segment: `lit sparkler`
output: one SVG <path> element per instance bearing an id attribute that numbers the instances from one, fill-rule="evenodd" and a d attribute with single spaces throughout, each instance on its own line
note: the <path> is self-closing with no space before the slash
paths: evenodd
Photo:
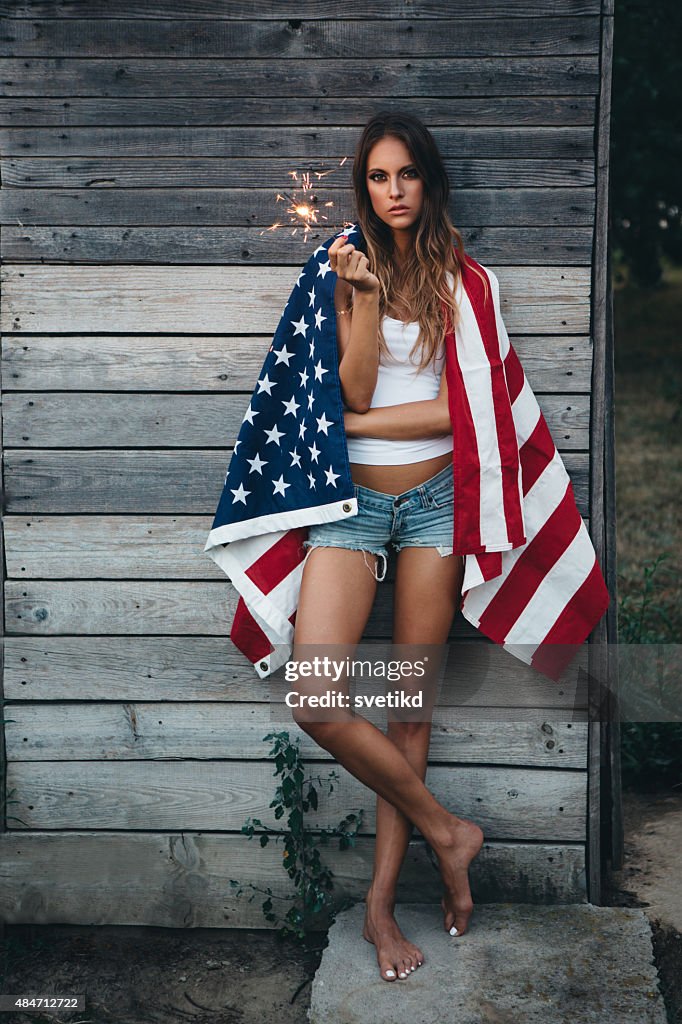
<path id="1" fill-rule="evenodd" d="M 292 224 L 296 225 L 291 232 L 293 237 L 302 226 L 304 232 L 303 239 L 305 243 L 312 227 L 329 218 L 321 211 L 335 206 L 332 200 L 323 201 L 316 192 L 312 179 L 313 175 L 319 180 L 334 172 L 330 170 L 325 172 L 306 172 L 300 173 L 294 170 L 287 173 L 297 184 L 293 191 L 278 192 L 276 196 L 276 202 L 285 202 L 289 204 L 284 212 L 289 215 L 289 224 L 281 221 L 275 221 L 266 231 L 274 231 Z M 338 166 L 342 166 L 348 158 L 344 157 Z"/>

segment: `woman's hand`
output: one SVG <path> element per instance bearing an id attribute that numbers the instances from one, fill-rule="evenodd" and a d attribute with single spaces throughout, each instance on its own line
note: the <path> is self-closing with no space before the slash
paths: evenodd
<path id="1" fill-rule="evenodd" d="M 369 271 L 369 261 L 366 255 L 357 250 L 352 243 L 347 242 L 347 236 L 342 235 L 331 244 L 328 250 L 331 268 L 341 278 L 349 282 L 357 291 L 366 293 L 379 292 L 380 286 L 378 278 Z"/>

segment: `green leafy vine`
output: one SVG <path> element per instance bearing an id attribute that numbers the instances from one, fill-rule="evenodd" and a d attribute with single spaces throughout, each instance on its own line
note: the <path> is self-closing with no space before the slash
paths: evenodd
<path id="1" fill-rule="evenodd" d="M 354 847 L 357 834 L 362 825 L 364 810 L 349 814 L 335 827 L 312 831 L 306 827 L 305 815 L 309 810 L 317 811 L 319 804 L 318 790 L 327 782 L 329 795 L 334 791 L 333 781 L 340 777 L 333 769 L 324 779 L 319 775 L 307 777 L 301 755 L 299 737 L 293 743 L 287 731 L 266 734 L 264 741 L 275 740 L 269 755 L 274 756 L 275 772 L 282 779 L 270 804 L 278 821 L 288 812 L 286 833 L 270 827 L 257 818 L 248 818 L 240 831 L 252 839 L 258 828 L 261 847 L 265 847 L 272 837 L 276 843 L 283 839 L 282 863 L 295 888 L 294 894 L 281 897 L 274 895 L 271 889 L 248 884 L 253 891 L 250 901 L 260 892 L 266 895 L 261 907 L 266 920 L 278 926 L 281 938 L 291 937 L 303 942 L 313 924 L 329 911 L 338 911 L 352 905 L 352 899 L 333 902 L 333 873 L 321 860 L 320 847 L 327 846 L 332 838 L 337 839 L 341 850 Z M 285 915 L 280 915 L 275 909 L 275 900 L 293 903 Z M 230 878 L 230 885 L 238 890 L 235 895 L 240 896 L 244 890 L 242 883 Z"/>

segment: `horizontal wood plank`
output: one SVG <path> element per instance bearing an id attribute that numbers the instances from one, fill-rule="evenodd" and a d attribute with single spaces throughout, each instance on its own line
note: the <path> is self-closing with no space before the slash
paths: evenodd
<path id="1" fill-rule="evenodd" d="M 258 817 L 267 828 L 281 828 L 270 805 L 276 784 L 271 761 L 125 761 L 113 763 L 102 761 L 8 762 L 7 788 L 14 791 L 13 813 L 28 829 L 165 829 L 238 831 L 249 817 Z M 586 818 L 585 772 L 580 771 L 502 766 L 428 766 L 425 783 L 439 803 L 478 823 L 488 839 L 578 842 L 584 838 Z M 338 764 L 333 767 L 339 777 L 330 796 L 323 787 L 318 808 L 306 814 L 309 829 L 329 828 L 349 814 L 364 808 L 363 834 L 375 834 L 376 794 Z M 317 774 L 321 766 L 314 764 L 310 772 Z"/>
<path id="2" fill-rule="evenodd" d="M 42 225 L 56 226 L 109 225 L 239 227 L 247 223 L 251 228 L 268 226 L 275 222 L 291 222 L 287 211 L 291 203 L 279 201 L 267 188 L 194 188 L 118 189 L 94 187 L 90 189 L 3 189 L 0 193 L 0 223 L 5 226 L 28 222 L 31 227 Z M 455 195 L 457 223 L 479 227 L 542 226 L 562 227 L 591 226 L 594 218 L 594 194 L 591 188 L 519 188 L 513 189 L 458 188 Z M 344 181 L 334 182 L 331 178 L 313 184 L 312 193 L 319 203 L 319 211 L 339 226 L 353 219 L 355 197 Z"/>
<path id="3" fill-rule="evenodd" d="M 6 634 L 108 634 L 209 635 L 228 637 L 239 595 L 226 577 L 223 582 L 190 581 L 62 581 L 30 580 L 5 582 Z M 391 632 L 393 585 L 388 584 L 379 588 L 366 630 L 367 637 L 387 637 Z M 476 631 L 460 614 L 456 617 L 450 633 L 451 638 L 472 637 Z M 198 550 L 196 558 L 209 557 Z"/>
<path id="4" fill-rule="evenodd" d="M 269 266 L 255 273 L 251 267 L 228 266 L 184 267 L 180 280 L 175 267 L 143 266 L 53 266 L 5 264 L 0 276 L 4 299 L 0 313 L 0 329 L 6 332 L 58 333 L 90 331 L 195 333 L 274 333 L 297 277 L 290 267 Z M 590 269 L 578 267 L 491 267 L 499 278 L 501 307 L 508 332 L 575 334 L 588 334 L 590 311 Z M 292 257 L 304 263 L 316 248 L 308 244 L 292 250 Z"/>
<path id="5" fill-rule="evenodd" d="M 271 336 L 161 335 L 18 335 L 6 334 L 0 337 L 3 387 L 7 401 L 13 391 L 58 391 L 201 392 L 252 391 L 272 340 Z M 529 381 L 539 400 L 542 394 L 558 388 L 563 392 L 590 394 L 591 386 L 592 345 L 589 336 L 554 335 L 518 335 L 511 333 L 511 339 Z"/>
<path id="6" fill-rule="evenodd" d="M 19 97 L 0 98 L 0 125 L 7 127 L 47 126 L 164 125 L 193 123 L 224 126 L 287 123 L 291 115 L 291 100 L 278 97 L 242 97 L 238 104 L 225 104 L 223 99 L 205 95 L 187 96 L 159 95 L 152 98 L 120 98 L 104 96 L 93 98 L 74 96 L 67 99 L 37 96 L 27 100 Z M 595 98 L 587 96 L 559 96 L 497 97 L 493 100 L 482 97 L 462 95 L 455 103 L 445 104 L 437 97 L 402 97 L 401 109 L 413 112 L 429 125 L 591 125 L 595 116 Z M 333 97 L 318 95 L 297 97 L 297 110 L 300 117 L 311 123 L 331 125 L 346 124 L 364 125 L 374 111 L 370 97 Z"/>
<path id="7" fill-rule="evenodd" d="M 9 636 L 5 638 L 5 697 L 11 701 L 54 701 L 61 700 L 218 702 L 269 703 L 278 695 L 284 676 L 284 667 L 262 681 L 246 657 L 222 637 L 192 636 L 85 636 Z M 487 709 L 504 708 L 504 720 L 536 724 L 555 720 L 574 724 L 583 721 L 582 711 L 587 707 L 587 646 L 583 644 L 561 686 L 521 662 L 496 644 L 461 641 L 449 644 L 437 706 L 460 708 L 460 719 L 488 720 Z M 357 649 L 358 657 L 390 657 L 400 645 L 365 638 Z M 462 687 L 462 681 L 476 675 L 476 687 Z"/>
<path id="8" fill-rule="evenodd" d="M 211 558 L 197 559 L 197 551 L 202 550 L 212 524 L 212 516 L 102 515 L 78 516 L 65 514 L 49 516 L 7 515 L 4 520 L 5 552 L 8 578 L 19 579 L 39 578 L 182 579 L 224 579 L 224 574 Z M 386 579 L 391 580 L 391 551 Z"/>
<path id="9" fill-rule="evenodd" d="M 299 740 L 302 757 L 327 760 L 332 757 L 292 720 L 290 711 L 283 703 L 274 708 L 271 704 L 194 702 L 169 704 L 164 702 L 121 704 L 110 701 L 104 704 L 83 704 L 79 703 L 12 706 L 6 729 L 7 761 L 16 762 L 175 760 L 263 759 L 269 755 L 273 740 L 263 741 L 268 734 L 286 729 Z M 471 764 L 476 762 L 533 767 L 586 769 L 587 723 L 570 723 L 548 716 L 541 722 L 508 722 L 501 711 L 498 721 L 463 718 L 466 713 L 461 707 L 435 707 L 429 755 L 430 762 Z M 386 712 L 362 707 L 360 714 L 385 732 Z M 382 687 L 375 686 L 371 693 L 378 693 Z"/>
<path id="10" fill-rule="evenodd" d="M 0 835 L 0 914 L 6 923 L 109 925 L 139 925 L 176 928 L 205 927 L 273 928 L 263 915 L 259 898 L 249 902 L 250 884 L 262 890 L 270 887 L 274 897 L 291 897 L 294 885 L 282 867 L 282 844 L 273 840 L 264 848 L 242 835 L 193 832 L 117 832 L 107 829 L 97 832 L 78 831 L 65 833 L 13 831 Z M 586 902 L 584 844 L 486 842 L 470 868 L 472 894 L 475 902 L 538 902 L 544 904 Z M 334 872 L 334 898 L 364 899 L 371 880 L 375 845 L 373 838 L 360 836 L 354 847 L 341 851 L 333 841 L 322 851 L 324 863 Z M 397 902 L 415 901 L 439 905 L 443 884 L 429 857 L 422 838 L 414 838 L 409 845 L 396 891 Z M 232 878 L 243 884 L 243 895 L 229 884 Z"/>
<path id="11" fill-rule="evenodd" d="M 25 225 L 21 227 L 2 226 L 0 256 L 3 262 L 100 263 L 106 262 L 131 263 L 213 264 L 221 261 L 234 264 L 271 260 L 279 253 L 286 259 L 291 250 L 291 226 L 284 224 L 273 230 L 257 228 L 163 227 L 102 227 L 80 226 L 33 227 Z M 492 260 L 520 265 L 587 265 L 591 260 L 592 228 L 588 226 L 563 227 L 560 231 L 552 227 L 526 227 L 520 232 L 518 227 L 468 227 L 457 224 L 466 250 L 481 262 Z M 330 234 L 336 226 L 329 224 L 326 229 Z M 292 230 L 300 232 L 302 228 L 291 225 Z"/>
<path id="12" fill-rule="evenodd" d="M 386 58 L 378 69 L 373 59 L 312 60 L 308 57 L 269 63 L 265 71 L 262 61 L 227 58 L 127 58 L 122 74 L 121 60 L 101 58 L 0 58 L 0 74 L 5 96 L 71 97 L 75 96 L 143 97 L 161 95 L 207 95 L 239 100 L 245 95 L 296 99 L 326 91 L 326 96 L 373 97 L 375 102 L 397 96 L 438 96 L 443 104 L 463 94 L 484 96 L 571 95 L 599 95 L 599 58 L 596 54 L 575 56 L 422 58 L 414 62 L 407 58 Z M 289 148 L 288 132 L 279 127 L 268 134 Z M 321 133 L 309 128 L 304 133 L 310 138 L 316 134 L 328 139 L 328 128 Z M 100 130 L 102 145 L 109 133 Z M 107 152 L 115 153 L 113 144 Z"/>
<path id="13" fill-rule="evenodd" d="M 208 448 L 218 440 L 222 446 L 234 444 L 252 396 L 250 391 L 223 395 L 185 395 L 98 393 L 17 393 L 4 395 L 4 439 L 7 448 L 175 448 Z M 559 451 L 589 449 L 590 400 L 587 395 L 537 395 L 539 405 Z M 288 396 L 297 389 L 293 384 Z"/>
<path id="14" fill-rule="evenodd" d="M 226 449 L 204 450 L 88 450 L 82 451 L 33 449 L 30 453 L 9 449 L 4 454 L 5 514 L 33 513 L 136 513 L 213 514 L 219 500 L 231 452 Z M 572 483 L 578 508 L 584 517 L 590 514 L 588 504 L 589 454 L 564 451 L 562 459 Z"/>
<path id="15" fill-rule="evenodd" d="M 227 53 L 238 58 L 280 62 L 314 53 L 316 59 L 374 58 L 379 51 L 384 59 L 406 56 L 415 60 L 425 57 L 518 56 L 538 55 L 593 54 L 599 51 L 599 16 L 555 17 L 507 19 L 501 15 L 498 19 L 459 18 L 454 32 L 451 19 L 423 19 L 409 17 L 387 21 L 379 19 L 309 20 L 271 22 L 260 19 L 200 21 L 177 18 L 160 20 L 87 19 L 16 20 L 6 26 L 0 41 L 1 57 L 82 57 L 85 52 L 90 58 L 224 58 Z"/>
<path id="16" fill-rule="evenodd" d="M 140 7 L 131 6 L 128 0 L 0 0 L 0 13 L 10 18 L 123 18 L 142 21 L 154 18 L 186 18 L 229 21 L 248 18 L 253 15 L 253 5 L 245 0 L 196 0 L 146 0 Z M 379 18 L 386 19 L 403 19 L 407 17 L 423 19 L 443 18 L 443 3 L 435 4 L 430 0 L 397 0 L 388 11 L 382 0 L 347 0 L 342 7 L 334 8 L 319 0 L 307 0 L 305 8 L 306 20 L 348 19 L 359 20 Z M 597 14 L 600 10 L 599 0 L 506 0 L 505 16 L 509 18 L 542 17 L 560 14 L 575 16 Z M 297 0 L 261 0 L 258 9 L 259 20 L 280 20 L 284 17 L 300 19 L 301 7 Z M 471 16 L 471 4 L 465 0 L 448 0 L 447 13 L 452 20 Z M 499 18 L 500 9 L 498 0 L 481 0 L 476 6 L 476 18 Z"/>
<path id="17" fill-rule="evenodd" d="M 162 162 L 151 157 L 120 158 L 114 153 L 103 158 L 61 157 L 42 158 L 4 156 L 3 188 L 74 188 L 221 187 L 239 187 L 249 181 L 257 181 L 260 187 L 280 190 L 292 182 L 290 171 L 295 170 L 301 181 L 306 174 L 316 183 L 323 174 L 328 181 L 331 175 L 349 174 L 352 166 L 352 156 L 341 165 L 340 159 L 313 159 L 293 161 L 286 157 L 268 156 L 267 160 L 247 156 L 220 161 L 190 153 L 175 158 L 167 156 Z M 462 158 L 454 153 L 444 158 L 444 165 L 451 184 L 460 188 L 586 187 L 595 185 L 594 159 L 580 158 L 537 158 L 532 154 L 512 159 Z M 487 101 L 494 104 L 503 100 L 495 98 Z"/>

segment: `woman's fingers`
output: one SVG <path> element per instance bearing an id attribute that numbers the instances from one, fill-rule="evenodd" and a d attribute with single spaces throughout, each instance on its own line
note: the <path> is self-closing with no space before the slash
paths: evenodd
<path id="1" fill-rule="evenodd" d="M 348 266 L 348 272 L 353 278 L 364 277 L 365 273 L 369 266 L 369 261 L 366 255 L 363 253 L 356 251 L 350 255 Z"/>
<path id="2" fill-rule="evenodd" d="M 330 260 L 332 270 L 336 270 L 339 276 L 345 277 L 350 270 L 352 263 L 353 252 L 346 252 L 342 249 L 337 255 L 335 266 L 333 261 Z"/>
<path id="3" fill-rule="evenodd" d="M 352 243 L 345 242 L 344 235 L 334 240 L 328 250 L 331 269 L 341 278 L 351 283 L 360 290 L 366 290 L 377 287 L 378 283 L 375 277 L 369 273 L 369 259 L 366 254 L 356 249 Z"/>
<path id="4" fill-rule="evenodd" d="M 328 254 L 330 258 L 330 266 L 333 271 L 338 272 L 339 268 L 345 268 L 348 264 L 348 260 L 355 250 L 355 247 L 351 243 L 347 243 L 345 236 L 340 236 L 330 246 L 328 250 Z"/>

